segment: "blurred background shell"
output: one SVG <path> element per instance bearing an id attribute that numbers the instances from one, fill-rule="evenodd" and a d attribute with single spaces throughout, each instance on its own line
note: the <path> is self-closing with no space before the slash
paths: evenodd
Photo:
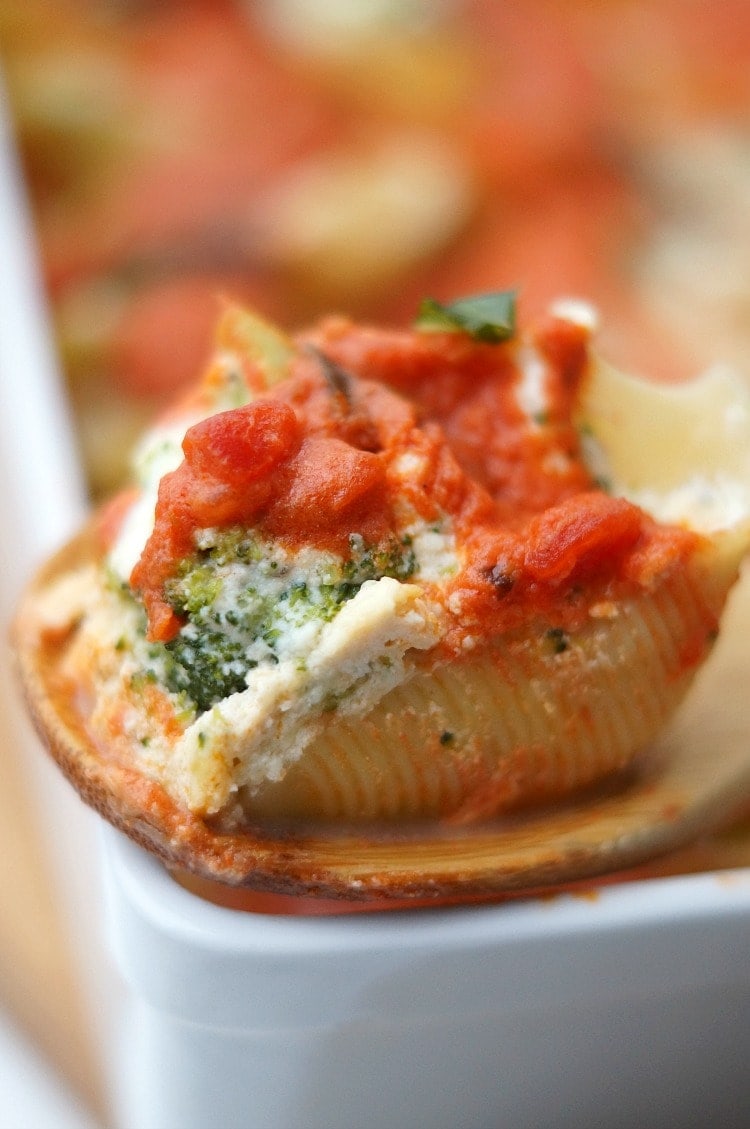
<path id="1" fill-rule="evenodd" d="M 750 350 L 750 8 L 741 0 L 647 3 L 637 0 L 496 3 L 490 0 L 115 0 L 5 0 L 0 11 L 1 55 L 32 199 L 50 302 L 92 492 L 98 496 L 122 482 L 131 440 L 157 407 L 195 377 L 209 346 L 220 297 L 229 294 L 293 329 L 333 310 L 367 320 L 410 321 L 423 294 L 446 299 L 480 290 L 519 287 L 523 309 L 531 314 L 560 293 L 590 299 L 602 310 L 603 348 L 618 366 L 683 380 L 718 358 L 746 366 Z"/>

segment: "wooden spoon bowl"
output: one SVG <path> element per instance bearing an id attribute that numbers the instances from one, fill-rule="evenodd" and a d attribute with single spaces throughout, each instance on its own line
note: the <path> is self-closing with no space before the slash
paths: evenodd
<path id="1" fill-rule="evenodd" d="M 433 822 L 410 826 L 308 827 L 251 827 L 227 835 L 175 803 L 161 786 L 92 741 L 76 691 L 60 671 L 69 632 L 41 632 L 34 627 L 36 602 L 50 580 L 88 559 L 93 549 L 90 529 L 56 556 L 36 579 L 21 606 L 13 630 L 18 665 L 31 713 L 45 744 L 85 801 L 120 829 L 172 867 L 218 882 L 274 893 L 368 901 L 453 901 L 510 895 L 551 888 L 629 868 L 681 846 L 728 821 L 750 796 L 750 723 L 744 697 L 748 676 L 747 634 L 750 627 L 750 578 L 745 576 L 732 593 L 720 642 L 670 727 L 628 772 L 555 806 L 535 808 L 488 822 L 453 828 Z"/>

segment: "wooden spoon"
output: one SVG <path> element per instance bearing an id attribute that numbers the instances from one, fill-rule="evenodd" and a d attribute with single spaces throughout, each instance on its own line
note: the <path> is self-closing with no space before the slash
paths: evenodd
<path id="1" fill-rule="evenodd" d="M 60 676 L 59 659 L 66 640 L 34 632 L 31 610 L 41 585 L 87 557 L 91 550 L 90 538 L 78 538 L 52 561 L 33 586 L 13 629 L 18 661 L 30 708 L 43 739 L 83 798 L 119 828 L 175 868 L 227 884 L 277 893 L 363 901 L 451 901 L 512 895 L 551 888 L 629 868 L 681 846 L 727 822 L 750 797 L 750 721 L 744 697 L 750 661 L 746 645 L 750 622 L 750 576 L 739 582 L 731 596 L 720 641 L 670 727 L 627 775 L 558 805 L 466 827 L 448 828 L 432 822 L 410 827 L 277 830 L 252 826 L 239 834 L 223 834 L 178 806 L 161 787 L 93 745 L 71 686 Z"/>

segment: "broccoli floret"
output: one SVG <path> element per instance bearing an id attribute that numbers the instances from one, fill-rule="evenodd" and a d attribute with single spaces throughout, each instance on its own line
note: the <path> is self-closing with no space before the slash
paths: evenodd
<path id="1" fill-rule="evenodd" d="M 167 594 L 174 606 L 189 617 L 198 614 L 204 608 L 214 603 L 220 594 L 222 587 L 222 579 L 214 570 L 206 566 L 187 567 L 183 570 L 179 581 L 167 585 Z"/>
<path id="2" fill-rule="evenodd" d="M 228 636 L 219 632 L 209 632 L 192 638 L 181 632 L 174 640 L 166 644 L 166 649 L 171 660 L 165 665 L 168 688 L 176 693 L 183 692 L 194 702 L 198 712 L 205 712 L 220 699 L 245 689 L 247 671 L 257 665 L 256 661 L 246 659 L 242 645 Z"/>
<path id="3" fill-rule="evenodd" d="M 241 528 L 202 532 L 197 553 L 183 561 L 166 591 L 168 601 L 186 625 L 164 648 L 164 677 L 170 691 L 187 694 L 201 713 L 227 696 L 245 689 L 248 670 L 293 656 L 298 663 L 312 631 L 333 619 L 345 602 L 354 597 L 365 581 L 390 576 L 403 581 L 415 572 L 416 559 L 408 541 L 393 538 L 385 544 L 370 546 L 356 533 L 350 539 L 350 558 L 342 559 L 328 553 L 311 551 L 304 561 L 299 561 L 273 544 L 260 541 Z"/>

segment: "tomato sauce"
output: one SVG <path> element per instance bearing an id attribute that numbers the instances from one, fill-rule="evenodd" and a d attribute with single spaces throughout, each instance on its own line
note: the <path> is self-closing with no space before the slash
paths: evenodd
<path id="1" fill-rule="evenodd" d="M 579 621 L 594 600 L 617 599 L 694 550 L 699 538 L 690 532 L 658 525 L 636 506 L 599 490 L 582 459 L 571 407 L 588 362 L 587 329 L 562 319 L 548 318 L 538 324 L 527 342 L 510 346 L 475 342 L 462 333 L 390 332 L 360 327 L 332 318 L 301 339 L 289 377 L 246 406 L 214 415 L 190 428 L 183 443 L 184 462 L 160 483 L 154 531 L 130 579 L 141 592 L 148 612 L 150 638 L 168 641 L 181 626 L 165 597 L 164 586 L 184 558 L 195 552 L 195 533 L 200 528 L 248 524 L 292 550 L 304 544 L 348 554 L 350 534 L 358 533 L 373 545 L 399 533 L 399 515 L 404 505 L 426 522 L 450 519 L 462 565 L 440 593 L 453 618 L 445 646 L 458 651 L 472 633 L 499 633 L 538 615 L 566 627 Z M 536 364 L 536 381 L 543 380 L 543 409 L 536 418 L 523 407 L 524 364 Z"/>
<path id="2" fill-rule="evenodd" d="M 316 337 L 326 355 L 348 370 L 393 387 L 418 405 L 424 417 L 440 424 L 450 447 L 467 475 L 491 492 L 503 524 L 516 525 L 566 494 L 590 488 L 592 480 L 578 457 L 578 438 L 570 418 L 571 403 L 587 362 L 587 330 L 567 321 L 551 318 L 539 323 L 531 340 L 546 360 L 545 417 L 532 427 L 519 402 L 518 388 L 523 376 L 513 352 L 504 346 L 474 342 L 465 334 L 384 331 L 359 327 L 339 318 L 325 321 Z"/>

